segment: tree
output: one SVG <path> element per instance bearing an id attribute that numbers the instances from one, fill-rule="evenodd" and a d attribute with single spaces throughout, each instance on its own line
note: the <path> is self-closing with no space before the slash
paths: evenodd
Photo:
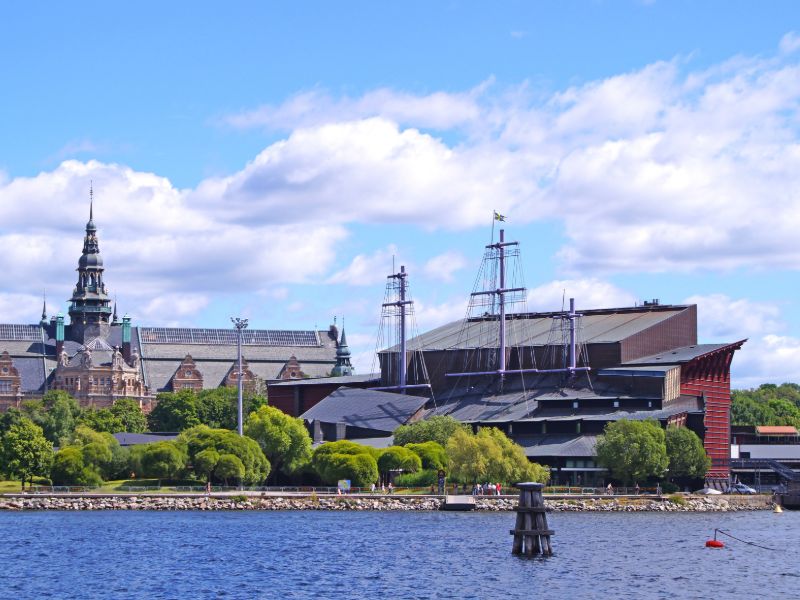
<path id="1" fill-rule="evenodd" d="M 410 443 L 422 443 L 432 441 L 436 442 L 445 448 L 448 441 L 453 434 L 459 430 L 468 430 L 469 428 L 450 416 L 435 416 L 428 419 L 420 421 L 407 425 L 402 425 L 395 430 L 394 435 L 394 444 L 400 446 L 404 446 Z"/>
<path id="2" fill-rule="evenodd" d="M 310 465 L 325 483 L 334 484 L 341 479 L 349 479 L 354 486 L 363 487 L 378 480 L 378 468 L 375 456 L 377 453 L 374 449 L 346 440 L 324 443 L 314 451 Z"/>
<path id="3" fill-rule="evenodd" d="M 200 424 L 199 412 L 197 396 L 193 390 L 187 389 L 176 392 L 165 392 L 157 395 L 157 404 L 147 418 L 150 431 L 173 431 L 180 432 Z"/>
<path id="4" fill-rule="evenodd" d="M 404 446 L 419 456 L 421 460 L 423 469 L 428 470 L 437 470 L 446 468 L 448 464 L 448 458 L 444 447 L 436 442 L 431 441 L 422 443 L 409 443 Z"/>
<path id="5" fill-rule="evenodd" d="M 270 472 L 271 466 L 257 442 L 246 436 L 239 436 L 236 432 L 225 429 L 213 429 L 203 425 L 199 425 L 183 432 L 177 440 L 186 447 L 190 463 L 195 466 L 195 458 L 203 451 L 210 448 L 214 450 L 219 454 L 232 454 L 238 457 L 244 466 L 245 473 L 242 479 L 245 483 L 252 484 L 260 483 L 266 479 Z M 195 471 L 200 477 L 205 477 L 207 473 Z"/>
<path id="6" fill-rule="evenodd" d="M 517 483 L 523 481 L 531 481 L 546 483 L 549 479 L 549 468 L 528 461 L 522 448 L 509 439 L 504 433 L 495 428 L 482 428 L 478 434 L 473 434 L 467 430 L 459 430 L 451 437 L 446 449 L 449 460 L 451 476 L 459 480 L 475 483 L 481 481 L 493 481 L 505 483 Z"/>
<path id="7" fill-rule="evenodd" d="M 102 484 L 102 478 L 96 469 L 85 465 L 83 455 L 81 449 L 77 447 L 72 446 L 60 449 L 55 455 L 51 472 L 51 479 L 55 485 L 75 485 L 94 486 Z"/>
<path id="8" fill-rule="evenodd" d="M 228 484 L 228 479 L 232 478 L 236 480 L 242 480 L 245 475 L 245 468 L 241 460 L 236 456 L 232 454 L 221 454 L 215 468 L 215 475 L 224 480 L 226 487 Z"/>
<path id="9" fill-rule="evenodd" d="M 634 481 L 645 480 L 649 477 L 662 477 L 668 468 L 669 462 L 667 455 L 664 431 L 656 420 L 634 421 L 623 419 L 606 425 L 603 435 L 599 436 L 596 445 L 597 463 L 609 469 L 613 477 L 622 481 L 626 485 Z"/>
<path id="10" fill-rule="evenodd" d="M 85 410 L 81 416 L 79 422 L 97 432 L 117 433 L 125 430 L 122 420 L 115 415 L 111 410 L 107 408 L 101 409 L 93 409 Z"/>
<path id="11" fill-rule="evenodd" d="M 149 444 L 146 445 L 141 457 L 141 464 L 144 476 L 149 477 L 168 480 L 177 479 L 184 469 L 186 465 L 187 457 L 178 444 L 171 441 L 163 441 Z"/>
<path id="12" fill-rule="evenodd" d="M 23 490 L 26 479 L 32 484 L 33 476 L 43 477 L 48 476 L 53 457 L 53 444 L 45 438 L 42 428 L 26 418 L 22 418 L 19 422 L 11 426 L 2 439 L 2 443 L 0 447 L 3 471 L 10 476 L 20 478 Z"/>
<path id="13" fill-rule="evenodd" d="M 220 459 L 220 454 L 212 448 L 208 448 L 196 454 L 193 461 L 193 467 L 196 474 L 204 476 L 204 477 L 207 482 L 211 480 L 211 477 Z"/>
<path id="14" fill-rule="evenodd" d="M 550 472 L 548 468 L 529 461 L 525 455 L 523 448 L 511 440 L 500 430 L 496 428 L 482 428 L 478 434 L 479 437 L 485 437 L 491 439 L 499 447 L 502 457 L 501 461 L 490 464 L 488 476 L 491 481 L 509 482 L 514 483 L 531 481 L 545 483 L 549 480 Z"/>
<path id="15" fill-rule="evenodd" d="M 62 440 L 69 438 L 79 421 L 82 411 L 77 401 L 64 391 L 58 390 L 51 390 L 44 394 L 41 405 L 44 412 L 42 418 L 41 425 L 48 440 L 56 444 L 61 444 Z M 33 412 L 35 407 L 31 403 L 27 408 Z"/>
<path id="16" fill-rule="evenodd" d="M 136 433 L 141 433 L 147 431 L 147 419 L 141 409 L 138 401 L 130 398 L 122 398 L 115 401 L 110 410 L 122 423 L 123 428 L 121 431 Z"/>
<path id="17" fill-rule="evenodd" d="M 408 472 L 415 472 L 421 469 L 422 464 L 419 456 L 407 448 L 399 446 L 392 446 L 383 451 L 378 459 L 377 464 L 379 473 L 384 476 L 392 470 L 402 470 Z"/>
<path id="18" fill-rule="evenodd" d="M 81 450 L 85 467 L 96 471 L 99 477 L 105 480 L 113 479 L 117 476 L 127 474 L 129 461 L 128 450 L 121 447 L 118 441 L 109 432 L 97 432 L 85 425 L 78 425 L 69 441 L 69 446 L 75 446 Z"/>
<path id="19" fill-rule="evenodd" d="M 706 453 L 702 442 L 696 433 L 684 427 L 668 427 L 665 433 L 666 450 L 669 462 L 669 477 L 683 477 L 695 479 L 703 477 L 712 464 Z"/>
<path id="20" fill-rule="evenodd" d="M 497 444 L 487 437 L 479 437 L 463 429 L 459 429 L 451 436 L 446 448 L 449 459 L 450 473 L 453 478 L 463 481 L 475 483 L 480 480 L 488 479 L 489 467 L 492 462 L 502 461 L 502 453 Z"/>
<path id="21" fill-rule="evenodd" d="M 262 405 L 257 411 L 251 413 L 247 419 L 244 430 L 246 435 L 257 442 L 270 462 L 275 473 L 279 470 L 287 475 L 297 471 L 309 463 L 312 453 L 312 441 L 301 419 L 292 417 L 276 408 Z"/>

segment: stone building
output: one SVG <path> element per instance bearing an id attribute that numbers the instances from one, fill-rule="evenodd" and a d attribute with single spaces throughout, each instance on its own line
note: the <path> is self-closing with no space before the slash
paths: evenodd
<path id="1" fill-rule="evenodd" d="M 66 390 L 84 406 L 109 407 L 118 397 L 136 398 L 145 411 L 151 410 L 158 392 L 191 389 L 196 391 L 224 386 L 236 386 L 238 379 L 237 354 L 237 331 L 230 329 L 179 328 L 135 326 L 129 316 L 119 318 L 108 292 L 97 230 L 90 204 L 90 217 L 86 226 L 82 252 L 78 261 L 77 278 L 68 307 L 69 323 L 61 313 L 48 319 L 44 306 L 39 324 L 0 324 L 0 411 L 18 405 L 24 398 L 37 398 L 50 389 Z M 338 329 L 332 324 L 328 330 L 244 330 L 242 344 L 242 377 L 246 391 L 262 391 L 266 381 L 329 376 L 337 363 Z"/>

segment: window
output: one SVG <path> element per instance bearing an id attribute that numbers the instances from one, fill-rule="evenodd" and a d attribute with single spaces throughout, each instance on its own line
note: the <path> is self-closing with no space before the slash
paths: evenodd
<path id="1" fill-rule="evenodd" d="M 192 371 L 190 370 L 186 370 L 184 373 L 184 377 L 187 378 L 193 377 L 192 376 Z"/>
<path id="2" fill-rule="evenodd" d="M 616 400 L 614 401 L 613 402 L 613 407 L 615 408 L 619 408 L 619 402 L 620 401 Z"/>
<path id="3" fill-rule="evenodd" d="M 11 393 L 12 391 L 11 381 L 6 381 L 0 380 L 0 393 Z"/>
<path id="4" fill-rule="evenodd" d="M 578 409 L 579 407 L 579 403 L 578 401 L 574 401 L 573 404 L 573 409 Z"/>
<path id="5" fill-rule="evenodd" d="M 183 383 L 182 388 L 185 389 L 193 389 L 194 387 L 195 386 L 191 383 Z"/>

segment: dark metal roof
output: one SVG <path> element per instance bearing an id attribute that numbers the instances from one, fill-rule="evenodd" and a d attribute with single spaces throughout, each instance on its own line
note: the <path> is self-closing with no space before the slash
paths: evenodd
<path id="1" fill-rule="evenodd" d="M 179 434 L 176 432 L 142 433 L 119 432 L 113 434 L 114 438 L 118 441 L 121 446 L 127 446 L 152 443 L 164 441 L 171 441 L 177 439 Z"/>
<path id="2" fill-rule="evenodd" d="M 622 366 L 635 365 L 676 364 L 685 363 L 699 357 L 733 345 L 741 345 L 746 339 L 738 342 L 717 344 L 698 344 L 679 348 L 656 354 L 630 361 Z"/>
<path id="3" fill-rule="evenodd" d="M 515 436 L 514 441 L 522 447 L 529 458 L 550 457 L 576 457 L 587 458 L 595 456 L 595 446 L 598 435 L 544 434 L 543 435 Z"/>
<path id="4" fill-rule="evenodd" d="M 521 419 L 517 421 L 532 422 L 557 421 L 594 421 L 605 422 L 625 419 L 630 420 L 644 420 L 649 419 L 664 420 L 675 415 L 686 412 L 700 413 L 703 409 L 702 400 L 696 397 L 684 396 L 660 409 L 644 409 L 632 411 L 605 408 L 551 409 L 542 409 L 530 417 Z"/>
<path id="5" fill-rule="evenodd" d="M 336 377 L 319 377 L 297 380 L 292 380 L 282 381 L 274 383 L 269 383 L 270 387 L 295 386 L 309 386 L 325 384 L 337 384 L 340 386 L 345 386 L 355 383 L 366 383 L 379 382 L 381 377 L 381 373 L 370 373 L 368 374 L 360 374 Z"/>
<path id="6" fill-rule="evenodd" d="M 687 310 L 688 306 L 637 307 L 582 311 L 582 319 L 581 340 L 586 343 L 612 343 L 621 341 Z M 455 321 L 418 336 L 409 341 L 408 350 L 429 350 L 462 349 L 497 346 L 496 340 L 486 338 L 486 319 L 471 319 Z M 507 316 L 507 338 L 509 346 L 543 346 L 549 342 L 553 317 L 564 313 L 526 313 Z"/>
<path id="7" fill-rule="evenodd" d="M 319 421 L 325 423 L 344 423 L 351 426 L 379 431 L 393 432 L 397 427 L 404 424 L 426 404 L 428 398 L 371 390 L 341 387 L 303 414 L 301 418 L 307 421 Z"/>
<path id="8" fill-rule="evenodd" d="M 678 365 L 655 365 L 651 366 L 626 366 L 601 369 L 596 373 L 600 376 L 617 376 L 640 377 L 665 377 L 667 373 L 671 370 L 678 368 Z"/>

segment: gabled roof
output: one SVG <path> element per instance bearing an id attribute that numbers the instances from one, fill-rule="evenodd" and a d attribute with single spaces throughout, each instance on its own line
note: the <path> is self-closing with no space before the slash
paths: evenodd
<path id="1" fill-rule="evenodd" d="M 424 406 L 428 399 L 423 397 L 370 390 L 341 387 L 300 416 L 306 421 L 319 421 L 325 423 L 344 423 L 350 426 L 379 431 L 393 432 L 399 426 L 405 424 Z"/>
<path id="2" fill-rule="evenodd" d="M 289 380 L 270 383 L 268 387 L 281 387 L 308 386 L 337 384 L 340 386 L 345 386 L 356 383 L 380 382 L 381 373 L 369 373 L 367 374 L 359 374 L 346 376 L 332 377 L 318 377 L 296 380 Z"/>

